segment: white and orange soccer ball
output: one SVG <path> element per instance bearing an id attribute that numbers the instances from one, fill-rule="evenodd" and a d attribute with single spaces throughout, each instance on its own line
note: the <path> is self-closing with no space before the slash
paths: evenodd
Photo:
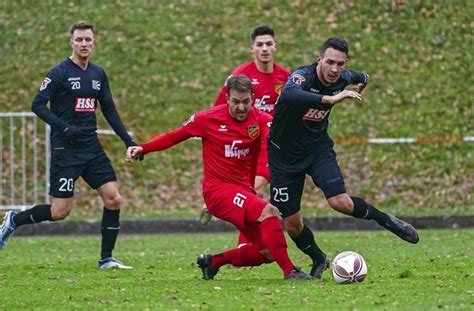
<path id="1" fill-rule="evenodd" d="M 338 254 L 334 259 L 332 263 L 332 274 L 335 281 L 340 284 L 344 284 L 359 283 L 363 281 L 366 277 L 368 272 L 367 265 L 364 258 L 359 254 L 355 252 L 351 251 L 346 251 Z"/>

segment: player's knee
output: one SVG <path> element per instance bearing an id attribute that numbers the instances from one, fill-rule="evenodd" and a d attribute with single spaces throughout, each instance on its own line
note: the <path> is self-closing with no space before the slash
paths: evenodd
<path id="1" fill-rule="evenodd" d="M 290 236 L 295 237 L 299 235 L 302 231 L 304 226 L 303 219 L 300 213 L 295 214 L 284 218 L 284 225 L 285 229 L 288 233 Z"/>
<path id="2" fill-rule="evenodd" d="M 116 210 L 120 209 L 121 205 L 122 205 L 123 199 L 119 193 L 117 192 L 114 196 L 108 197 L 106 198 L 104 203 L 105 207 L 112 210 Z"/>
<path id="3" fill-rule="evenodd" d="M 72 205 L 60 206 L 56 206 L 53 204 L 51 208 L 51 217 L 53 221 L 63 220 L 64 219 L 69 215 L 72 210 Z"/>
<path id="4" fill-rule="evenodd" d="M 269 261 L 267 262 L 273 262 L 274 260 L 274 259 L 271 255 L 269 250 L 268 249 L 264 249 L 259 252 Z"/>
<path id="5" fill-rule="evenodd" d="M 348 195 L 344 193 L 328 199 L 329 204 L 333 209 L 337 211 L 348 215 L 352 215 L 354 207 L 354 206 L 352 201 Z"/>
<path id="6" fill-rule="evenodd" d="M 265 208 L 263 210 L 259 219 L 259 221 L 262 221 L 270 217 L 279 217 L 279 210 L 274 206 L 270 204 L 267 204 Z"/>
<path id="7" fill-rule="evenodd" d="M 287 231 L 289 235 L 294 237 L 299 235 L 303 229 L 304 225 L 302 222 L 285 222 L 285 228 Z"/>

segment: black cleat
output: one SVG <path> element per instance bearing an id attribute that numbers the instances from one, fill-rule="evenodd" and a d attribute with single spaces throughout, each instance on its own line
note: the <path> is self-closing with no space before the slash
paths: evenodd
<path id="1" fill-rule="evenodd" d="M 201 269 L 203 274 L 202 278 L 205 280 L 212 280 L 214 277 L 218 272 L 219 268 L 215 268 L 212 266 L 211 259 L 211 255 L 209 254 L 202 254 L 197 257 L 197 263 L 200 268 Z"/>
<path id="2" fill-rule="evenodd" d="M 329 266 L 329 260 L 325 254 L 324 256 L 324 260 L 321 262 L 313 262 L 310 274 L 313 278 L 320 279 L 321 279 L 322 275 L 322 274 Z"/>
<path id="3" fill-rule="evenodd" d="M 419 236 L 415 228 L 410 224 L 392 215 L 388 214 L 391 223 L 387 223 L 383 225 L 386 229 L 390 231 L 402 239 L 410 243 L 416 244 L 419 240 Z"/>
<path id="4" fill-rule="evenodd" d="M 312 276 L 305 273 L 298 268 L 294 266 L 293 270 L 292 270 L 286 275 L 284 277 L 285 280 L 310 280 L 314 278 Z"/>

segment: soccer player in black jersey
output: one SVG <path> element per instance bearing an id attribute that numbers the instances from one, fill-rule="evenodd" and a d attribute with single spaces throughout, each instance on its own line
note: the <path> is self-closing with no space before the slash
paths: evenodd
<path id="1" fill-rule="evenodd" d="M 104 203 L 103 214 L 101 226 L 102 240 L 99 268 L 112 268 L 131 269 L 111 256 L 120 227 L 119 220 L 121 197 L 118 190 L 117 179 L 113 168 L 96 134 L 97 125 L 95 112 L 99 103 L 104 116 L 115 132 L 120 137 L 127 147 L 136 145 L 125 129 L 114 104 L 105 70 L 89 61 L 94 48 L 94 26 L 81 20 L 70 27 L 70 45 L 72 49 L 72 55 L 54 66 L 45 77 L 32 104 L 32 110 L 51 127 L 51 147 L 50 194 L 53 198 L 51 204 L 36 205 L 30 209 L 17 213 L 13 211 L 8 212 L 0 228 L 0 249 L 5 247 L 7 240 L 19 226 L 46 221 L 55 221 L 65 219 L 73 208 L 74 183 L 80 175 L 94 189 L 98 192 Z M 50 109 L 46 106 L 50 101 Z"/>
<path id="2" fill-rule="evenodd" d="M 348 99 L 361 100 L 361 92 L 367 85 L 368 77 L 366 73 L 345 69 L 349 50 L 347 40 L 338 37 L 326 40 L 320 50 L 315 63 L 297 68 L 290 76 L 275 106 L 275 113 L 268 140 L 269 165 L 271 180 L 271 203 L 280 209 L 287 231 L 299 249 L 312 258 L 313 262 L 311 276 L 319 278 L 328 265 L 328 258 L 316 244 L 312 231 L 304 224 L 300 209 L 301 198 L 306 174 L 312 177 L 313 181 L 323 192 L 330 206 L 337 211 L 361 219 L 373 220 L 402 239 L 411 243 L 417 243 L 419 239 L 417 232 L 411 225 L 393 216 L 379 210 L 359 197 L 350 196 L 346 191 L 343 178 L 333 148 L 334 144 L 327 131 L 330 112 L 334 105 Z M 349 85 L 355 85 L 357 89 L 353 91 L 344 89 Z"/>

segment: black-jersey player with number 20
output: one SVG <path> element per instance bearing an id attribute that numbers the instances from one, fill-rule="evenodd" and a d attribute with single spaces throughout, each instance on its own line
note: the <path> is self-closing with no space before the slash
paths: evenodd
<path id="1" fill-rule="evenodd" d="M 51 127 L 51 138 L 50 194 L 53 203 L 36 205 L 30 209 L 17 213 L 11 211 L 6 214 L 0 230 L 0 249 L 4 248 L 8 239 L 19 226 L 46 221 L 56 221 L 66 218 L 72 210 L 75 181 L 80 175 L 89 186 L 98 192 L 104 204 L 101 228 L 102 238 L 101 255 L 98 266 L 102 269 L 111 268 L 129 269 L 132 268 L 115 259 L 112 254 L 120 227 L 119 220 L 121 197 L 118 190 L 117 179 L 113 168 L 97 136 L 96 110 L 99 104 L 104 117 L 127 147 L 136 145 L 127 132 L 118 114 L 110 91 L 108 79 L 104 70 L 89 61 L 94 48 L 94 26 L 81 20 L 70 27 L 70 44 L 72 51 L 71 56 L 54 66 L 45 77 L 32 104 L 32 110 Z M 50 109 L 46 106 L 50 101 Z"/>
<path id="2" fill-rule="evenodd" d="M 322 190 L 330 206 L 337 211 L 361 219 L 373 220 L 402 239 L 411 243 L 417 243 L 419 239 L 417 232 L 413 226 L 393 216 L 379 210 L 361 198 L 348 195 L 344 185 L 344 180 L 337 162 L 332 140 L 328 134 L 328 119 L 332 108 L 337 104 L 348 99 L 361 100 L 361 93 L 369 79 L 366 73 L 345 69 L 349 50 L 347 40 L 335 37 L 325 41 L 319 51 L 316 62 L 310 65 L 300 67 L 293 71 L 283 89 L 275 107 L 275 113 L 268 140 L 268 152 L 271 181 L 271 203 L 277 207 L 282 215 L 286 230 L 299 249 L 312 258 L 313 262 L 311 275 L 316 278 L 321 278 L 322 273 L 328 266 L 328 258 L 316 243 L 312 231 L 304 224 L 300 209 L 301 198 L 306 174 L 311 176 L 315 185 Z M 358 90 L 344 90 L 348 85 L 355 85 Z"/>

